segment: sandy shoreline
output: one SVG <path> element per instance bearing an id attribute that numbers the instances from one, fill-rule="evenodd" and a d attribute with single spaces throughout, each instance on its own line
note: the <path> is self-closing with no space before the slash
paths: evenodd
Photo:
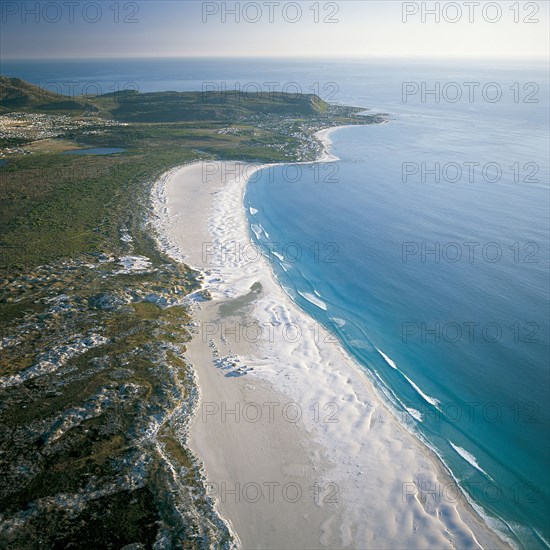
<path id="1" fill-rule="evenodd" d="M 507 548 L 458 495 L 454 483 L 431 452 L 396 421 L 374 390 L 366 374 L 322 328 L 297 307 L 274 279 L 268 259 L 253 252 L 242 202 L 246 181 L 257 168 L 238 163 L 208 162 L 171 170 L 154 188 L 159 241 L 171 256 L 201 271 L 213 301 L 191 301 L 197 331 L 186 353 L 197 374 L 202 400 L 190 427 L 190 446 L 203 463 L 209 489 L 222 516 L 231 524 L 242 548 Z M 327 149 L 324 161 L 338 160 L 329 154 L 330 129 L 319 134 Z"/>

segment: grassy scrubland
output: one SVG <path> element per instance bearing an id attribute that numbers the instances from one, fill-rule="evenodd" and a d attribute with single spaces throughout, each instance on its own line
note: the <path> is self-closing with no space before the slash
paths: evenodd
<path id="1" fill-rule="evenodd" d="M 0 548 L 118 548 L 138 542 L 148 549 L 159 539 L 174 548 L 227 547 L 231 538 L 227 527 L 217 516 L 205 491 L 199 464 L 186 448 L 186 426 L 197 397 L 193 371 L 185 359 L 185 345 L 194 330 L 184 299 L 201 288 L 201 275 L 168 259 L 158 248 L 151 234 L 149 196 L 152 183 L 167 169 L 200 159 L 230 159 L 281 162 L 316 158 L 321 146 L 311 135 L 315 130 L 335 125 L 372 123 L 374 118 L 356 116 L 358 109 L 330 107 L 314 96 L 290 97 L 219 98 L 193 94 L 160 93 L 68 99 L 43 92 L 22 81 L 0 78 L 0 113 L 23 113 L 24 132 L 0 135 L 0 151 L 9 162 L 0 169 L 0 480 Z M 121 147 L 126 151 L 113 155 L 66 155 L 48 151 L 48 142 L 33 140 L 33 116 L 47 112 L 65 116 L 62 129 L 49 138 L 65 148 L 70 144 L 83 147 Z M 131 255 L 145 258 L 145 269 L 126 270 L 120 260 Z M 128 125 L 104 123 L 114 117 Z"/>

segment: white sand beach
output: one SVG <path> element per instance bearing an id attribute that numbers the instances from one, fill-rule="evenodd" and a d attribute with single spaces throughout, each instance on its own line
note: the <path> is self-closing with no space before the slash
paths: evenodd
<path id="1" fill-rule="evenodd" d="M 252 247 L 242 200 L 247 179 L 257 168 L 238 163 L 205 162 L 169 171 L 154 187 L 159 242 L 171 256 L 201 271 L 212 301 L 190 300 L 197 332 L 188 347 L 187 357 L 197 373 L 201 397 L 190 431 L 190 446 L 204 465 L 204 473 L 221 515 L 229 522 L 242 548 L 299 549 L 330 548 L 386 549 L 503 548 L 509 547 L 487 526 L 467 502 L 434 454 L 398 422 L 378 395 L 366 373 L 328 333 L 293 303 L 275 279 L 269 261 Z M 319 136 L 328 144 L 330 131 Z"/>

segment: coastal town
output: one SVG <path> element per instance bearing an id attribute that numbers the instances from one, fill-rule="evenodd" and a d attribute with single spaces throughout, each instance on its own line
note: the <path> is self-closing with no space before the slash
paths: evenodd
<path id="1" fill-rule="evenodd" d="M 30 154 L 31 150 L 25 145 L 33 142 L 51 139 L 71 139 L 77 136 L 87 136 L 98 135 L 107 129 L 116 126 L 127 126 L 127 124 L 110 120 L 100 119 L 96 117 L 74 116 L 63 114 L 56 115 L 50 114 L 11 112 L 0 116 L 0 159 L 7 159 L 12 156 Z"/>

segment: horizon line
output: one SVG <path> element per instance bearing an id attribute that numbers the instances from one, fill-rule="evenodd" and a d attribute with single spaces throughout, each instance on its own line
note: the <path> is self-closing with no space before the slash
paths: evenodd
<path id="1" fill-rule="evenodd" d="M 500 56 L 447 55 L 428 55 L 424 54 L 412 55 L 364 55 L 343 54 L 339 55 L 303 55 L 299 56 L 285 55 L 141 55 L 119 56 L 76 56 L 72 57 L 62 56 L 2 56 L 1 61 L 43 61 L 47 60 L 56 61 L 120 60 L 128 60 L 161 59 L 165 60 L 178 59 L 207 59 L 211 60 L 224 59 L 254 59 L 309 60 L 313 59 L 324 60 L 330 59 L 347 60 L 387 60 L 391 59 L 402 60 L 412 60 L 416 59 L 423 60 L 509 60 L 527 59 L 550 62 L 550 56 L 540 54 L 524 54 Z"/>

